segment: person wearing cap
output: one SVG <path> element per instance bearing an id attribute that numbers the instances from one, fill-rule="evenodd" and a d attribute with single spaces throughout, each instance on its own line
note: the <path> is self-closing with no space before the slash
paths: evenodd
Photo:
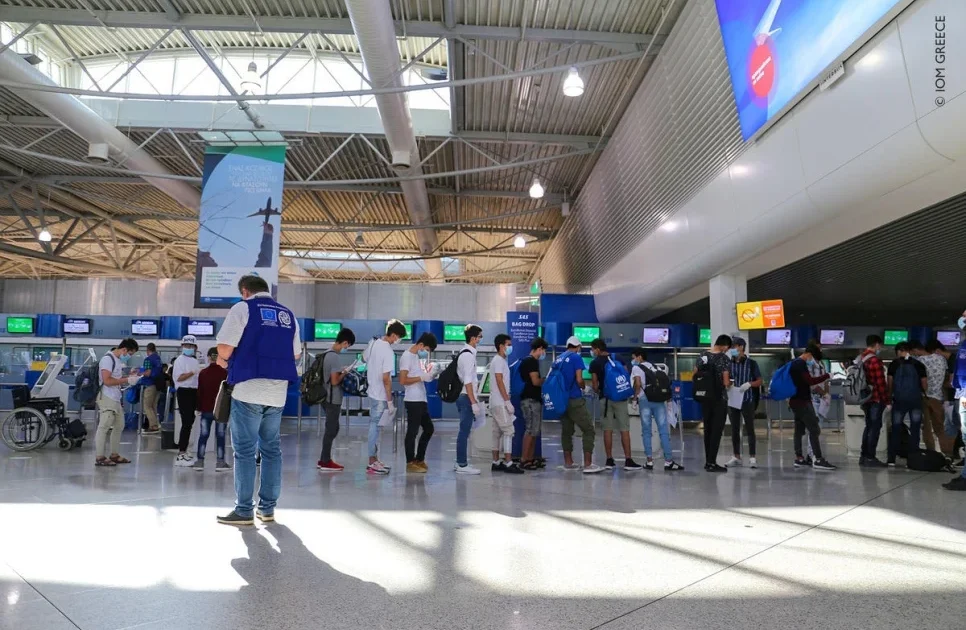
<path id="1" fill-rule="evenodd" d="M 760 369 L 756 361 L 750 358 L 746 353 L 747 344 L 745 340 L 735 336 L 732 340 L 732 353 L 730 373 L 732 385 L 744 392 L 739 407 L 733 407 L 730 399 L 728 412 L 732 430 L 732 440 L 734 456 L 725 465 L 730 468 L 743 465 L 741 454 L 741 431 L 743 423 L 746 431 L 749 451 L 749 466 L 757 469 L 756 452 L 756 440 L 754 420 L 759 398 L 758 390 L 761 386 L 763 381 Z"/>
<path id="2" fill-rule="evenodd" d="M 565 470 L 580 470 L 581 466 L 573 461 L 573 437 L 576 426 L 581 430 L 584 456 L 582 469 L 584 474 L 594 474 L 602 472 L 604 468 L 594 464 L 592 460 L 595 442 L 595 428 L 583 395 L 585 384 L 583 377 L 584 364 L 580 354 L 582 342 L 575 336 L 571 336 L 567 341 L 567 351 L 554 363 L 554 369 L 559 369 L 568 388 L 569 400 L 566 410 L 561 417 L 561 441 L 563 452 Z"/>
<path id="3" fill-rule="evenodd" d="M 181 353 L 175 360 L 173 367 L 173 378 L 181 421 L 181 427 L 178 446 L 179 453 L 175 460 L 175 467 L 190 467 L 193 463 L 193 459 L 188 453 L 190 438 L 198 402 L 198 378 L 201 368 L 195 355 L 197 351 L 197 341 L 194 335 L 186 335 L 182 338 L 181 347 Z"/>
<path id="4" fill-rule="evenodd" d="M 803 455 L 802 440 L 807 430 L 814 458 L 811 467 L 816 470 L 831 471 L 837 469 L 823 457 L 819 437 L 821 431 L 811 398 L 811 388 L 829 379 L 829 374 L 819 377 L 813 377 L 809 369 L 817 362 L 822 360 L 821 349 L 815 344 L 809 344 L 802 355 L 793 360 L 789 368 L 789 374 L 796 388 L 796 393 L 788 400 L 795 419 L 794 442 L 796 458 L 794 462 L 794 468 L 809 467 Z"/>

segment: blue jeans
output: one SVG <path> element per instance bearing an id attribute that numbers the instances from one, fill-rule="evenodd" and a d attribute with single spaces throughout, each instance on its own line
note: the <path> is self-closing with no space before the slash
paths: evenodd
<path id="1" fill-rule="evenodd" d="M 648 458 L 652 458 L 652 416 L 657 425 L 665 461 L 673 461 L 669 435 L 669 429 L 666 414 L 666 404 L 656 402 L 652 403 L 641 398 L 639 402 L 640 415 L 642 427 L 642 434 L 645 453 Z"/>
<path id="2" fill-rule="evenodd" d="M 220 423 L 215 421 L 213 413 L 208 413 L 202 412 L 201 417 L 200 432 L 199 436 L 197 460 L 201 461 L 204 459 L 208 441 L 210 436 L 212 423 L 215 425 L 216 445 L 216 458 L 219 463 L 225 460 L 225 451 L 226 423 Z"/>
<path id="3" fill-rule="evenodd" d="M 896 457 L 899 441 L 898 426 L 903 423 L 904 416 L 908 413 L 910 420 L 910 436 L 909 449 L 919 449 L 923 415 L 921 406 L 917 408 L 905 408 L 894 404 L 892 410 L 891 425 L 892 429 L 889 435 L 888 446 L 888 461 L 894 462 Z"/>
<path id="4" fill-rule="evenodd" d="M 882 427 L 882 417 L 884 410 L 884 403 L 873 402 L 865 404 L 863 407 L 865 414 L 865 428 L 863 433 L 861 455 L 863 458 L 870 459 L 876 458 L 876 454 L 878 442 Z"/>
<path id="5" fill-rule="evenodd" d="M 232 446 L 234 451 L 234 482 L 236 494 L 236 515 L 250 518 L 253 513 L 253 500 L 256 472 L 256 453 L 261 453 L 261 477 L 258 508 L 263 514 L 273 514 L 280 494 L 282 473 L 281 467 L 280 430 L 281 417 L 283 408 L 252 404 L 232 399 L 230 417 Z"/>
<path id="6" fill-rule="evenodd" d="M 389 402 L 370 399 L 369 416 L 368 441 L 368 455 L 371 459 L 377 457 L 381 429 L 379 422 Z"/>
<path id="7" fill-rule="evenodd" d="M 468 465 L 468 441 L 472 427 L 475 418 L 472 406 L 466 394 L 461 394 L 457 400 L 456 404 L 459 414 L 459 429 L 457 439 L 457 448 L 456 463 L 461 466 Z"/>

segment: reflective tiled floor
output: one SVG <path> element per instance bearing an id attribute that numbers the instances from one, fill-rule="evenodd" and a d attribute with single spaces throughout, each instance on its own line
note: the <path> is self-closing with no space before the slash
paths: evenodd
<path id="1" fill-rule="evenodd" d="M 0 629 L 99 629 L 343 628 L 430 629 L 678 629 L 830 627 L 966 628 L 966 497 L 939 488 L 949 475 L 915 473 L 903 470 L 863 471 L 845 457 L 841 433 L 824 435 L 830 459 L 844 466 L 835 474 L 792 469 L 790 433 L 759 434 L 759 470 L 740 469 L 716 476 L 701 472 L 701 436 L 687 434 L 684 473 L 615 471 L 592 477 L 555 469 L 521 476 L 491 475 L 487 461 L 481 477 L 458 478 L 451 472 L 456 426 L 440 422 L 428 456 L 429 475 L 404 475 L 404 454 L 391 454 L 391 436 L 383 438 L 384 459 L 395 467 L 389 478 L 371 478 L 362 473 L 363 425 L 338 438 L 334 457 L 351 468 L 334 476 L 315 471 L 319 442 L 315 427 L 307 426 L 300 436 L 286 425 L 284 487 L 276 524 L 240 530 L 215 524 L 214 517 L 232 506 L 232 474 L 174 468 L 172 454 L 158 452 L 159 439 L 125 434 L 123 451 L 136 462 L 116 469 L 93 469 L 91 447 L 65 454 L 51 448 L 18 455 L 0 445 Z M 552 426 L 544 437 L 546 452 L 559 464 L 559 436 Z M 724 437 L 721 462 L 731 443 Z"/>

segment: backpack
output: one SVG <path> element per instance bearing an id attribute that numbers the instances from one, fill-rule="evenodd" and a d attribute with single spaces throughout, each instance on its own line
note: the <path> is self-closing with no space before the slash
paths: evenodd
<path id="1" fill-rule="evenodd" d="M 310 406 L 318 404 L 322 404 L 328 401 L 330 392 L 330 379 L 327 379 L 324 373 L 324 362 L 326 355 L 333 351 L 329 350 L 315 357 L 311 366 L 303 375 L 301 381 L 300 390 L 302 402 Z"/>
<path id="2" fill-rule="evenodd" d="M 518 360 L 509 365 L 510 377 L 509 389 L 511 399 L 517 399 L 521 398 L 524 387 L 526 383 L 523 378 L 523 376 L 520 372 L 520 365 L 523 360 Z"/>
<path id="3" fill-rule="evenodd" d="M 922 402 L 922 394 L 921 381 L 915 366 L 908 360 L 901 362 L 898 366 L 893 381 L 893 394 L 894 402 L 901 406 L 919 406 Z"/>
<path id="4" fill-rule="evenodd" d="M 769 397 L 773 400 L 779 401 L 789 399 L 797 393 L 797 388 L 790 374 L 790 369 L 792 362 L 782 365 L 773 375 L 769 387 Z"/>
<path id="5" fill-rule="evenodd" d="M 342 390 L 345 395 L 363 397 L 367 396 L 368 382 L 365 374 L 352 370 L 345 375 L 342 382 Z"/>
<path id="6" fill-rule="evenodd" d="M 933 451 L 925 450 L 916 448 L 909 451 L 908 455 L 907 464 L 909 469 L 924 472 L 944 472 L 955 473 L 944 455 Z"/>
<path id="7" fill-rule="evenodd" d="M 641 368 L 645 371 L 646 377 L 643 393 L 648 402 L 666 402 L 672 400 L 672 390 L 670 378 L 667 373 L 662 370 L 648 368 L 642 365 Z"/>
<path id="8" fill-rule="evenodd" d="M 99 360 L 83 367 L 76 373 L 75 380 L 75 386 L 73 397 L 82 407 L 94 404 L 102 386 L 100 379 L 100 375 Z M 112 354 L 112 373 L 116 362 Z"/>
<path id="9" fill-rule="evenodd" d="M 375 343 L 380 337 L 376 336 L 371 338 L 368 343 L 362 354 L 362 363 L 367 365 L 369 362 L 373 348 Z M 366 371 L 365 374 L 366 380 L 368 375 L 368 371 Z M 367 382 L 366 387 L 369 386 Z"/>
<path id="10" fill-rule="evenodd" d="M 909 428 L 905 423 L 901 423 L 893 430 L 898 432 L 896 442 L 897 443 L 895 455 L 902 458 L 908 458 L 911 448 L 911 437 Z"/>
<path id="11" fill-rule="evenodd" d="M 717 378 L 709 359 L 707 362 L 699 362 L 696 372 L 692 379 L 693 393 L 693 399 L 699 402 L 708 402 L 715 401 L 721 398 L 721 392 L 722 384 L 719 378 Z"/>
<path id="12" fill-rule="evenodd" d="M 558 419 L 566 412 L 569 402 L 569 394 L 564 375 L 560 367 L 565 358 L 569 353 L 565 352 L 552 366 L 542 386 L 543 412 L 543 419 L 548 420 Z"/>
<path id="13" fill-rule="evenodd" d="M 868 383 L 865 367 L 864 363 L 874 355 L 869 354 L 864 357 L 857 357 L 855 361 L 847 368 L 845 380 L 843 384 L 843 397 L 846 405 L 860 405 L 864 404 L 870 400 L 872 396 L 872 390 Z"/>
<path id="14" fill-rule="evenodd" d="M 463 349 L 453 358 L 450 363 L 439 376 L 437 390 L 440 397 L 444 402 L 451 403 L 455 403 L 464 390 L 464 386 L 458 372 L 458 361 L 460 356 L 466 352 L 471 352 L 467 349 Z"/>
<path id="15" fill-rule="evenodd" d="M 602 390 L 604 398 L 610 401 L 617 402 L 625 401 L 632 397 L 634 390 L 630 376 L 626 368 L 622 363 L 614 361 L 612 357 L 608 356 L 604 368 L 604 377 L 602 386 Z"/>

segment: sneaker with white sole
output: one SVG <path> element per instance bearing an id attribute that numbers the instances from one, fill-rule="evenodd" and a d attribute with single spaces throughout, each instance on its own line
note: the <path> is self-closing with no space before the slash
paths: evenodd
<path id="1" fill-rule="evenodd" d="M 378 459 L 376 463 L 386 470 L 389 471 L 391 470 L 391 466 L 384 463 L 379 460 Z"/>
<path id="2" fill-rule="evenodd" d="M 566 471 L 577 471 L 581 470 L 582 466 L 575 462 L 568 465 L 564 464 L 561 468 Z"/>
<path id="3" fill-rule="evenodd" d="M 605 469 L 595 464 L 591 464 L 591 465 L 584 467 L 582 471 L 585 474 L 595 474 L 603 472 Z"/>
<path id="4" fill-rule="evenodd" d="M 753 469 L 757 469 L 758 465 L 757 466 L 757 461 L 755 457 L 751 457 L 749 461 L 749 467 Z"/>
<path id="5" fill-rule="evenodd" d="M 467 464 L 468 465 L 462 465 L 456 464 L 454 467 L 454 471 L 459 475 L 479 475 L 482 473 L 479 469 Z"/>
<path id="6" fill-rule="evenodd" d="M 366 469 L 367 474 L 374 475 L 389 475 L 389 470 L 384 467 L 380 462 L 376 461 L 368 465 Z"/>
<path id="7" fill-rule="evenodd" d="M 204 459 L 196 459 L 193 465 L 192 464 L 192 469 L 201 472 L 205 471 L 204 470 Z"/>
<path id="8" fill-rule="evenodd" d="M 193 466 L 193 461 L 191 457 L 185 453 L 179 453 L 174 462 L 174 467 L 183 467 L 187 468 Z"/>
<path id="9" fill-rule="evenodd" d="M 741 459 L 737 457 L 733 457 L 724 465 L 729 468 L 744 466 Z"/>
<path id="10" fill-rule="evenodd" d="M 231 471 L 231 466 L 225 461 L 224 460 L 216 462 L 215 471 L 218 472 L 222 472 Z"/>

